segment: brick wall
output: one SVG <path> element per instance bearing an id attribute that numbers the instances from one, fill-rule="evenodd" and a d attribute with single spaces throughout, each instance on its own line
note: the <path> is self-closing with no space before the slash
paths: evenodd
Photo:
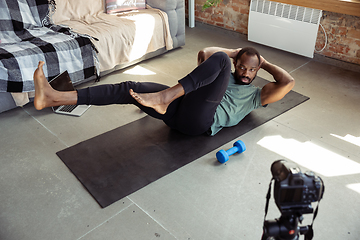
<path id="1" fill-rule="evenodd" d="M 327 45 L 325 49 L 319 54 L 344 61 L 354 63 L 360 65 L 360 17 L 353 16 L 323 11 L 323 15 L 321 23 L 324 28 L 327 35 Z M 318 39 L 317 37 L 316 48 L 317 50 L 321 50 L 324 46 L 325 42 L 325 35 L 319 26 Z"/>
<path id="2" fill-rule="evenodd" d="M 360 65 L 360 17 L 353 16 L 329 12 L 323 11 L 321 22 L 326 32 L 328 39 L 327 45 L 323 51 L 318 54 L 335 59 Z M 224 28 L 244 34 L 247 34 L 248 16 L 249 12 L 250 0 L 224 0 L 221 4 L 216 7 L 211 7 L 202 12 L 202 6 L 205 0 L 195 0 L 195 17 L 196 21 L 202 22 Z M 316 46 L 316 50 L 321 50 L 324 46 L 325 40 L 325 36 L 321 27 L 320 26 Z M 187 0 L 185 0 L 187 6 Z"/>

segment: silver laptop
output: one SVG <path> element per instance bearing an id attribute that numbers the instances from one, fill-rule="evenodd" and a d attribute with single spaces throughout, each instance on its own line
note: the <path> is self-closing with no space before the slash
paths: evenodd
<path id="1" fill-rule="evenodd" d="M 61 91 L 74 91 L 75 89 L 67 71 L 64 71 L 64 72 L 60 74 L 53 79 L 49 82 L 52 87 L 56 90 Z M 56 113 L 69 115 L 76 116 L 80 116 L 92 105 L 64 105 L 56 107 L 52 107 L 53 111 Z"/>

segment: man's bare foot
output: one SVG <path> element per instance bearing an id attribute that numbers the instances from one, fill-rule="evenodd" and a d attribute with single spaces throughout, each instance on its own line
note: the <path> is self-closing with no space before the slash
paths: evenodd
<path id="1" fill-rule="evenodd" d="M 39 61 L 38 68 L 35 70 L 34 75 L 35 94 L 34 101 L 34 105 L 37 110 L 42 110 L 43 108 L 62 105 L 64 104 L 55 100 L 60 98 L 58 97 L 62 94 L 61 93 L 53 89 L 49 83 L 48 82 L 44 74 L 43 69 L 44 62 L 43 61 Z"/>
<path id="2" fill-rule="evenodd" d="M 34 105 L 37 110 L 40 110 L 46 107 L 47 107 L 47 101 L 46 101 L 48 89 L 51 88 L 44 74 L 43 69 L 44 62 L 43 61 L 39 61 L 38 68 L 35 70 L 33 78 L 34 78 L 35 92 Z"/>
<path id="3" fill-rule="evenodd" d="M 161 92 L 149 93 L 137 93 L 130 89 L 130 95 L 138 102 L 142 105 L 144 106 L 153 108 L 156 111 L 161 114 L 165 114 L 168 106 L 171 103 L 166 103 L 162 93 Z"/>
<path id="4" fill-rule="evenodd" d="M 173 87 L 164 90 L 159 92 L 149 93 L 137 93 L 130 89 L 129 93 L 134 99 L 142 105 L 144 106 L 153 108 L 155 111 L 161 114 L 165 114 L 170 103 L 180 96 L 184 95 L 184 91 L 183 87 L 179 84 L 178 84 Z"/>

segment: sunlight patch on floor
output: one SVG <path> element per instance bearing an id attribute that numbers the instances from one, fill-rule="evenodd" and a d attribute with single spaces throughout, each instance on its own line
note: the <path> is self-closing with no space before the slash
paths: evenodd
<path id="1" fill-rule="evenodd" d="M 259 145 L 283 156 L 288 159 L 313 171 L 328 177 L 339 176 L 343 175 L 356 174 L 360 173 L 360 164 L 356 162 L 313 143 L 308 141 L 303 143 L 298 141 L 294 139 L 286 139 L 278 135 L 276 136 L 269 136 L 265 137 L 258 142 Z"/>
<path id="2" fill-rule="evenodd" d="M 330 135 L 338 138 L 353 144 L 359 146 L 360 148 L 360 137 L 356 137 L 349 134 L 348 134 L 344 137 L 342 137 L 338 135 L 334 134 L 330 134 Z"/>
<path id="3" fill-rule="evenodd" d="M 356 183 L 354 184 L 348 184 L 347 186 L 348 188 L 357 192 L 360 193 L 360 183 Z"/>
<path id="4" fill-rule="evenodd" d="M 125 71 L 124 72 L 125 74 L 134 75 L 141 75 L 145 76 L 150 75 L 156 75 L 156 73 L 152 71 L 138 65 L 136 65 L 136 66 L 132 68 Z"/>

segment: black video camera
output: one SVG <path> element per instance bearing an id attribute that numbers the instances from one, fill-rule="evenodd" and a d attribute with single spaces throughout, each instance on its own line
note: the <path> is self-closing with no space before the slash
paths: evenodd
<path id="1" fill-rule="evenodd" d="M 319 201 L 322 199 L 324 191 L 324 185 L 322 179 L 311 172 L 302 173 L 298 167 L 292 166 L 284 160 L 277 160 L 272 164 L 271 169 L 272 174 L 275 181 L 274 194 L 275 202 L 281 213 L 280 219 L 278 219 L 267 221 L 264 220 L 263 235 L 262 240 L 269 239 L 277 239 L 281 240 L 285 239 L 294 240 L 299 239 L 299 234 L 305 234 L 306 239 L 312 239 L 313 234 L 312 225 L 303 227 L 298 227 L 298 223 L 303 220 L 302 214 L 314 213 L 311 203 Z M 265 218 L 267 213 L 270 196 L 271 187 L 271 183 L 270 183 L 265 211 Z M 316 217 L 317 212 L 316 210 L 314 217 Z"/>
<path id="2" fill-rule="evenodd" d="M 275 202 L 279 209 L 281 213 L 285 215 L 290 214 L 297 212 L 301 214 L 312 213 L 313 209 L 310 203 L 319 201 L 322 197 L 324 192 L 324 185 L 321 177 L 315 176 L 313 172 L 308 172 L 302 173 L 298 167 L 291 167 L 286 161 L 282 160 L 278 160 L 273 163 L 271 167 L 271 171 L 274 179 L 275 179 L 274 194 Z"/>

